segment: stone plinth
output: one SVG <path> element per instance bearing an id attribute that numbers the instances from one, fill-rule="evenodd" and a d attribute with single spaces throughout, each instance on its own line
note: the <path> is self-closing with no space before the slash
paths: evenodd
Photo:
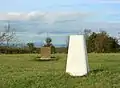
<path id="1" fill-rule="evenodd" d="M 41 58 L 39 59 L 46 60 L 51 59 L 51 47 L 41 47 Z"/>

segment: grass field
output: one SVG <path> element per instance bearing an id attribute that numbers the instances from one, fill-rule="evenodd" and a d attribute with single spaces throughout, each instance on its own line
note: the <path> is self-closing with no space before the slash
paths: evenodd
<path id="1" fill-rule="evenodd" d="M 62 54 L 56 54 L 56 56 L 58 59 L 59 60 L 51 61 L 40 61 L 36 60 L 37 54 L 18 54 L 16 55 L 0 55 L 0 88 L 120 88 L 120 54 L 89 54 L 89 63 L 91 72 L 86 76 L 82 77 L 72 77 L 65 73 L 66 57 L 66 55 Z"/>

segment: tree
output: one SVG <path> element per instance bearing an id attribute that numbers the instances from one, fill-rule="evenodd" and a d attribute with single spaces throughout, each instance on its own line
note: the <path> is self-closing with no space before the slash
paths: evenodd
<path id="1" fill-rule="evenodd" d="M 91 33 L 91 30 L 89 29 L 84 29 L 84 34 L 87 40 L 90 35 Z"/>
<path id="2" fill-rule="evenodd" d="M 87 48 L 88 52 L 95 52 L 95 39 L 97 35 L 94 31 L 88 38 L 87 41 Z"/>
<path id="3" fill-rule="evenodd" d="M 101 33 L 97 33 L 93 32 L 88 38 L 87 42 L 88 42 L 87 46 L 88 52 L 93 52 L 102 53 L 117 52 L 119 51 L 120 47 L 120 46 L 117 39 L 113 37 L 111 37 L 104 31 L 99 32 Z"/>
<path id="4" fill-rule="evenodd" d="M 9 25 L 5 26 L 5 29 L 2 33 L 1 31 L 0 38 L 0 44 L 5 44 L 6 42 L 6 46 L 9 46 L 9 42 L 13 40 L 15 36 L 15 29 L 11 29 L 11 27 L 9 23 L 7 24 Z"/>
<path id="5" fill-rule="evenodd" d="M 91 35 L 91 30 L 89 29 L 84 29 L 84 35 L 86 40 L 86 44 L 88 47 L 87 48 L 88 52 L 91 52 L 91 50 L 89 50 L 89 43 L 87 42 L 91 42 L 89 40 L 90 33 Z"/>
<path id="6" fill-rule="evenodd" d="M 9 23 L 8 24 L 5 28 L 5 32 L 6 36 L 5 34 L 5 39 L 7 46 L 9 46 L 9 42 L 13 40 L 15 33 L 15 29 L 11 29 L 11 27 Z"/>
<path id="7" fill-rule="evenodd" d="M 34 51 L 35 47 L 34 48 L 34 43 L 27 43 L 27 45 L 31 53 Z"/>
<path id="8" fill-rule="evenodd" d="M 1 32 L 0 35 L 0 45 L 2 45 L 5 40 L 6 39 L 4 39 L 6 34 L 3 32 Z"/>
<path id="9" fill-rule="evenodd" d="M 98 33 L 95 39 L 95 52 L 97 52 L 104 53 L 105 51 L 105 45 L 109 43 L 108 42 L 109 36 L 105 33 L 107 32 L 101 32 L 99 33 Z"/>

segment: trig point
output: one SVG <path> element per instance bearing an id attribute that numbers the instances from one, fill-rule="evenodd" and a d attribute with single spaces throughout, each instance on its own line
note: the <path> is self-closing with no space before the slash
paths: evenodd
<path id="1" fill-rule="evenodd" d="M 66 72 L 72 76 L 82 76 L 87 75 L 88 71 L 89 71 L 88 60 L 86 46 L 86 44 L 85 40 L 84 35 L 71 35 L 69 39 L 69 43 L 68 54 L 67 59 Z"/>

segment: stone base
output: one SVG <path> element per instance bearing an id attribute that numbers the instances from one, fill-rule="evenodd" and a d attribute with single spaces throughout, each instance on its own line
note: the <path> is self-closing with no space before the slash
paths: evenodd
<path id="1" fill-rule="evenodd" d="M 46 60 L 51 60 L 51 58 L 40 58 L 40 60 L 45 60 L 48 61 Z"/>

